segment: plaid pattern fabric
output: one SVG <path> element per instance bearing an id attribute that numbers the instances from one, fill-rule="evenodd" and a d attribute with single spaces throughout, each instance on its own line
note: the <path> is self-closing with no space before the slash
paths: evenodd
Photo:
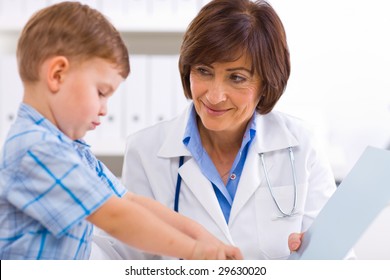
<path id="1" fill-rule="evenodd" d="M 90 255 L 93 226 L 84 219 L 103 204 L 112 195 L 123 196 L 126 190 L 114 175 L 90 152 L 89 147 L 81 140 L 73 141 L 31 107 L 25 104 L 21 104 L 17 118 L 9 133 L 3 149 L 0 160 L 0 259 L 87 259 Z"/>

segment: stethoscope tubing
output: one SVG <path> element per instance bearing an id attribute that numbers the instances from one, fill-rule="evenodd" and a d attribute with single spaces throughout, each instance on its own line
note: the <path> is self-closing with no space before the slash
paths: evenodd
<path id="1" fill-rule="evenodd" d="M 296 214 L 295 212 L 297 201 L 297 190 L 296 173 L 294 161 L 294 157 L 292 149 L 292 147 L 288 147 L 289 152 L 290 162 L 292 172 L 294 189 L 293 204 L 291 211 L 288 213 L 283 211 L 277 201 L 273 192 L 269 178 L 267 169 L 264 158 L 264 153 L 261 153 L 260 155 L 264 173 L 266 180 L 268 189 L 269 189 L 271 196 L 277 208 L 281 215 L 279 218 L 290 217 Z"/>
<path id="2" fill-rule="evenodd" d="M 182 179 L 179 173 L 178 171 L 178 173 L 176 185 L 175 195 L 174 204 L 174 211 L 179 212 L 179 208 L 178 210 L 179 204 L 179 200 L 181 185 L 181 181 Z M 184 161 L 184 156 L 180 156 L 179 163 L 179 168 L 181 167 Z"/>
<path id="3" fill-rule="evenodd" d="M 277 209 L 280 213 L 282 215 L 277 217 L 280 218 L 291 217 L 296 214 L 295 209 L 296 211 L 297 199 L 297 184 L 295 164 L 294 156 L 293 152 L 292 147 L 288 147 L 290 162 L 292 172 L 293 182 L 294 189 L 293 204 L 292 208 L 290 212 L 284 212 L 281 208 L 273 192 L 269 178 L 267 169 L 264 158 L 264 153 L 260 153 L 260 156 L 264 173 L 269 191 Z M 179 199 L 182 179 L 178 171 L 175 194 L 174 203 L 174 211 L 179 212 Z M 181 167 L 184 161 L 184 156 L 180 156 L 179 163 L 179 168 Z"/>

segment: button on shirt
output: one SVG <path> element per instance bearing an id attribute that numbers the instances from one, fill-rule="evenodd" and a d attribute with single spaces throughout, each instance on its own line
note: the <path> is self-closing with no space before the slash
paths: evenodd
<path id="1" fill-rule="evenodd" d="M 88 259 L 90 254 L 93 225 L 84 219 L 101 206 L 112 195 L 123 196 L 126 191 L 119 181 L 90 151 L 89 146 L 81 140 L 72 140 L 30 106 L 21 103 L 17 118 L 9 133 L 1 154 L 0 165 L 0 259 Z"/>
<path id="2" fill-rule="evenodd" d="M 184 144 L 191 153 L 203 173 L 210 182 L 210 184 L 213 188 L 226 221 L 228 224 L 232 205 L 247 155 L 248 149 L 254 138 L 256 133 L 254 116 L 250 121 L 245 132 L 241 146 L 232 166 L 227 184 L 225 185 L 210 157 L 202 145 L 196 119 L 196 112 L 193 105 L 192 106 L 189 119 L 187 124 L 183 141 Z"/>

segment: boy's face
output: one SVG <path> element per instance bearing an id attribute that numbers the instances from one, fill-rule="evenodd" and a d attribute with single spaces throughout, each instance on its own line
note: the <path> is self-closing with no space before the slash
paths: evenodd
<path id="1" fill-rule="evenodd" d="M 84 137 L 87 131 L 95 129 L 100 123 L 100 117 L 107 115 L 107 102 L 119 85 L 124 79 L 120 75 L 118 70 L 111 64 L 104 59 L 95 58 L 79 64 L 73 65 L 64 76 L 59 92 L 56 93 L 56 97 L 52 99 L 51 105 L 53 120 L 59 129 L 70 138 L 74 140 Z"/>

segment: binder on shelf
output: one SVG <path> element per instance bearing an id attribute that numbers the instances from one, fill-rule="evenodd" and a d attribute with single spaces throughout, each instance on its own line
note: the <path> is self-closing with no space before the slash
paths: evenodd
<path id="1" fill-rule="evenodd" d="M 124 9 L 124 2 L 126 1 L 120 0 L 112 0 L 110 1 L 101 1 L 101 6 L 100 10 L 110 21 L 114 23 L 116 21 L 126 21 L 125 14 L 123 13 Z M 129 22 L 133 19 L 129 18 L 128 20 Z"/>
<path id="2" fill-rule="evenodd" d="M 188 24 L 189 24 L 191 20 L 195 17 L 198 11 L 201 7 L 197 0 L 172 0 L 174 3 L 174 13 L 176 17 L 185 19 L 187 23 Z"/>
<path id="3" fill-rule="evenodd" d="M 0 0 L 0 25 L 1 29 L 6 30 L 17 30 L 21 28 L 23 20 L 22 7 L 22 0 Z"/>
<path id="4" fill-rule="evenodd" d="M 118 87 L 114 95 L 109 98 L 107 106 L 107 115 L 100 118 L 101 124 L 93 131 L 88 132 L 87 135 L 91 132 L 91 137 L 87 138 L 92 149 L 96 154 L 105 155 L 109 154 L 114 155 L 119 154 L 123 154 L 124 150 L 125 135 L 123 127 L 123 112 L 125 108 L 124 106 L 125 90 L 123 83 Z"/>
<path id="5" fill-rule="evenodd" d="M 147 107 L 147 102 L 149 93 L 148 89 L 148 85 L 150 82 L 148 64 L 149 60 L 147 55 L 130 55 L 131 72 L 125 83 L 125 87 L 126 91 L 125 95 L 124 110 L 125 114 L 124 129 L 127 135 L 143 128 L 150 123 L 148 118 L 151 112 Z"/>
<path id="6" fill-rule="evenodd" d="M 177 90 L 177 82 L 180 78 L 177 63 L 177 56 L 173 55 L 153 55 L 151 58 L 150 80 L 149 82 L 151 87 L 150 92 L 150 106 L 151 122 L 154 123 L 171 118 L 175 115 L 177 110 L 176 106 Z"/>
<path id="7" fill-rule="evenodd" d="M 168 20 L 172 18 L 172 16 L 174 16 L 173 12 L 174 6 L 173 7 L 174 2 L 171 0 L 151 0 L 151 17 L 159 21 L 162 20 Z"/>
<path id="8" fill-rule="evenodd" d="M 179 57 L 178 55 L 173 57 L 174 60 L 177 66 L 175 72 L 174 82 L 175 92 L 176 92 L 175 97 L 173 101 L 174 108 L 173 113 L 173 115 L 176 115 L 182 112 L 188 105 L 190 101 L 185 97 L 183 88 L 180 76 L 180 73 L 178 69 L 178 63 Z"/>
<path id="9" fill-rule="evenodd" d="M 150 15 L 150 5 L 149 1 L 141 0 L 124 0 L 124 11 L 127 16 L 128 14 L 128 21 L 140 21 L 138 20 L 146 21 L 147 19 Z"/>
<path id="10" fill-rule="evenodd" d="M 13 55 L 1 55 L 0 58 L 0 139 L 5 140 L 6 136 L 11 125 L 14 121 L 16 117 L 17 111 L 21 102 L 22 102 L 23 90 L 22 83 L 19 77 L 17 66 L 16 57 Z"/>

